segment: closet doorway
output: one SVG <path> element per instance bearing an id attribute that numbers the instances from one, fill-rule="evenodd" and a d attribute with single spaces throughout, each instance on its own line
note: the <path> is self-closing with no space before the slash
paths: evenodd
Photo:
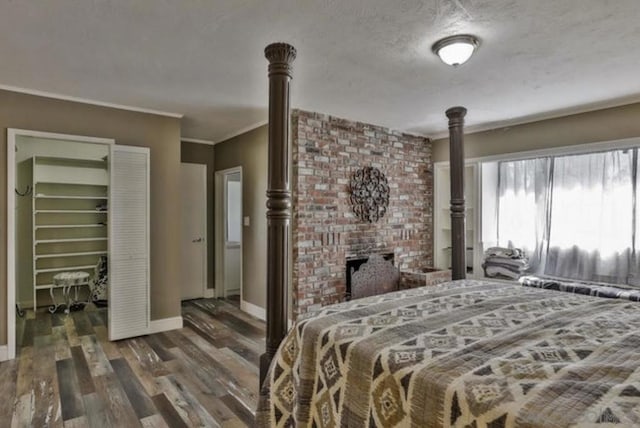
<path id="1" fill-rule="evenodd" d="M 34 336 L 51 334 L 56 326 L 73 324 L 78 336 L 94 334 L 109 341 L 149 333 L 149 149 L 116 145 L 114 140 L 16 129 L 8 129 L 7 136 L 7 359 L 15 358 L 16 349 L 33 343 Z"/>
<path id="2" fill-rule="evenodd" d="M 9 143 L 8 161 L 13 167 L 13 180 L 8 190 L 9 203 L 13 198 L 13 233 L 8 233 L 13 242 L 8 249 L 8 256 L 14 255 L 14 261 L 8 265 L 8 294 L 10 303 L 9 312 L 9 358 L 13 356 L 16 348 L 29 345 L 33 335 L 34 325 L 48 325 L 51 317 L 88 309 L 96 320 L 102 317 L 105 330 L 107 323 L 107 312 L 104 308 L 108 300 L 106 284 L 109 243 L 108 223 L 109 191 L 109 154 L 113 140 L 66 136 L 15 130 Z M 83 319 L 88 318 L 88 314 L 82 314 Z M 12 317 L 11 309 L 16 310 Z"/>

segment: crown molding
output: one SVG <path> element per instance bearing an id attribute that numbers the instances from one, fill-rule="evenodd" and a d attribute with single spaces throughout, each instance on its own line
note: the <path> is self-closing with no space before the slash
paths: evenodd
<path id="1" fill-rule="evenodd" d="M 30 89 L 8 85 L 0 84 L 0 89 L 13 92 L 61 100 L 65 101 L 69 101 L 98 106 L 111 108 L 129 111 L 156 115 L 181 119 L 184 114 L 170 112 L 125 105 L 100 101 L 86 98 L 70 96 L 51 92 Z"/>
<path id="2" fill-rule="evenodd" d="M 465 135 L 489 131 L 493 131 L 516 126 L 536 123 L 551 120 L 609 109 L 623 107 L 640 102 L 640 95 L 637 95 L 628 97 L 590 104 L 545 112 L 512 119 L 489 122 L 483 124 L 473 125 L 465 125 Z M 430 134 L 432 141 L 449 137 L 448 131 L 443 131 Z"/>
<path id="3" fill-rule="evenodd" d="M 217 144 L 214 141 L 201 139 L 182 137 L 181 136 L 181 141 L 183 142 L 200 144 L 209 145 L 213 145 Z"/>

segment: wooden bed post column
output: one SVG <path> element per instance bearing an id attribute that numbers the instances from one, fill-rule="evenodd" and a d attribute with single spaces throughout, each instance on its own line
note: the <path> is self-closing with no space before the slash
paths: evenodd
<path id="1" fill-rule="evenodd" d="M 267 263 L 266 352 L 260 358 L 260 386 L 263 383 L 271 362 L 287 332 L 288 317 L 287 304 L 287 292 L 289 288 L 289 264 L 291 208 L 290 167 L 289 161 L 291 153 L 289 141 L 290 113 L 290 97 L 289 88 L 292 75 L 292 64 L 296 57 L 296 51 L 294 47 L 285 43 L 274 43 L 265 47 L 265 56 L 269 62 L 268 72 L 269 80 L 268 178 L 267 201 Z"/>
<path id="2" fill-rule="evenodd" d="M 445 112 L 449 120 L 448 124 L 450 136 L 450 171 L 451 193 L 450 207 L 451 217 L 451 236 L 452 254 L 451 258 L 452 276 L 452 280 L 465 279 L 466 277 L 465 209 L 464 186 L 464 132 L 463 130 L 464 120 L 467 110 L 463 107 L 452 107 Z"/>

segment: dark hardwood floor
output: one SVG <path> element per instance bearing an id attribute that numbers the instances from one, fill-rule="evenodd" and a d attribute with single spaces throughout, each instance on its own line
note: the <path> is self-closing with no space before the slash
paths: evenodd
<path id="1" fill-rule="evenodd" d="M 19 346 L 17 359 L 0 364 L 0 426 L 23 427 L 236 427 L 253 426 L 253 412 L 257 405 L 258 385 L 258 359 L 264 348 L 264 323 L 239 311 L 233 303 L 214 299 L 200 299 L 183 302 L 182 311 L 184 322 L 183 329 L 115 342 L 107 341 L 106 309 L 73 312 L 68 315 L 29 311 L 24 319 L 19 319 L 17 331 Z"/>

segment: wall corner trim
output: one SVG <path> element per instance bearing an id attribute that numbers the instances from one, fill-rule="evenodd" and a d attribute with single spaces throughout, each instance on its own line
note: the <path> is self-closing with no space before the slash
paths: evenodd
<path id="1" fill-rule="evenodd" d="M 256 305 L 250 303 L 242 299 L 240 306 L 241 310 L 263 321 L 267 320 L 266 319 L 266 310 L 263 308 Z"/>
<path id="2" fill-rule="evenodd" d="M 176 316 L 178 317 L 173 317 L 154 320 L 150 320 L 149 330 L 149 334 L 153 334 L 183 328 L 183 320 L 182 316 Z"/>
<path id="3" fill-rule="evenodd" d="M 243 134 L 247 133 L 265 125 L 268 124 L 268 120 L 264 120 L 254 123 L 242 128 L 216 139 L 214 142 L 216 144 L 226 141 Z"/>
<path id="4" fill-rule="evenodd" d="M 0 345 L 0 362 L 8 360 L 8 346 L 6 345 Z"/>
<path id="5" fill-rule="evenodd" d="M 210 140 L 200 139 L 193 138 L 181 137 L 181 142 L 209 145 L 215 145 L 215 142 Z"/>

